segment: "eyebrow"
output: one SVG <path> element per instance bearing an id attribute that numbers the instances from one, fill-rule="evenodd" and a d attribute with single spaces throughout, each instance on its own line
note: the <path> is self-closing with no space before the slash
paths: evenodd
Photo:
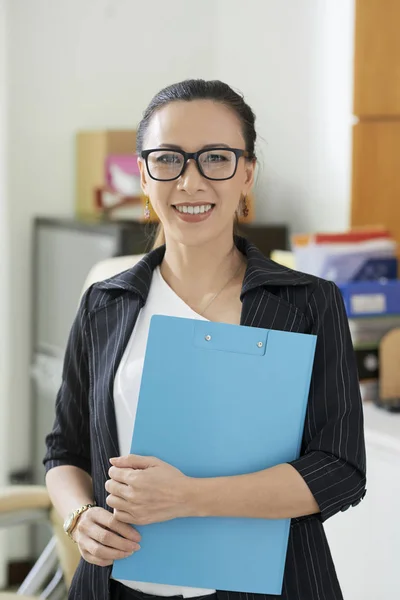
<path id="1" fill-rule="evenodd" d="M 208 144 L 203 146 L 200 150 L 204 150 L 212 148 L 230 148 L 230 146 L 224 143 L 211 143 L 213 144 Z M 164 148 L 183 151 L 183 148 L 180 146 L 175 144 L 171 144 L 163 143 L 157 147 L 161 149 Z"/>

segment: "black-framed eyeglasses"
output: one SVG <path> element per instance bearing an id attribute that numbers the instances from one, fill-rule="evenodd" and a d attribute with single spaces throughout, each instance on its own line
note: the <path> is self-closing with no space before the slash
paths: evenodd
<path id="1" fill-rule="evenodd" d="M 201 175 L 210 180 L 224 180 L 231 179 L 235 175 L 240 157 L 250 158 L 249 152 L 241 149 L 222 147 L 214 147 L 191 153 L 180 150 L 166 148 L 164 149 L 149 149 L 141 152 L 141 157 L 145 160 L 148 173 L 151 178 L 158 181 L 171 181 L 179 178 L 183 173 L 187 166 L 188 160 L 192 159 L 196 161 L 197 167 Z"/>

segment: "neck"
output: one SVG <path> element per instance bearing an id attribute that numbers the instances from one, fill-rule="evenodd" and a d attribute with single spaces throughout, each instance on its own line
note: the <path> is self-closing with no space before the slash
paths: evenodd
<path id="1" fill-rule="evenodd" d="M 230 232 L 200 246 L 187 246 L 177 243 L 173 240 L 167 240 L 165 256 L 161 268 L 162 275 L 171 287 L 184 299 L 191 299 L 192 303 L 199 304 L 209 295 L 216 292 L 225 283 L 239 270 L 242 276 L 241 264 L 245 269 L 245 258 L 235 246 L 231 230 Z"/>

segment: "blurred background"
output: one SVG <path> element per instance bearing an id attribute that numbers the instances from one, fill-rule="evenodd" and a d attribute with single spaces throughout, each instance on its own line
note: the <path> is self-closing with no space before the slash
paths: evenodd
<path id="1" fill-rule="evenodd" d="M 204 0 L 200 3 L 183 0 L 140 2 L 133 0 L 0 0 L 0 453 L 0 486 L 43 484 L 44 436 L 51 425 L 65 342 L 87 274 L 100 261 L 119 255 L 140 254 L 147 250 L 150 226 L 143 223 L 143 205 L 135 169 L 135 129 L 151 97 L 166 85 L 188 78 L 221 79 L 242 93 L 256 114 L 258 169 L 249 218 L 241 224 L 243 232 L 276 261 L 337 281 L 343 291 L 358 359 L 365 411 L 369 466 L 368 494 L 360 506 L 333 519 L 325 526 L 346 600 L 397 599 L 400 589 L 396 568 L 400 560 L 400 521 L 397 514 L 400 483 L 399 357 L 400 293 L 398 278 L 398 244 L 400 237 L 400 6 L 399 0 Z M 49 531 L 19 524 L 0 536 L 0 588 L 19 585 L 49 539 Z"/>

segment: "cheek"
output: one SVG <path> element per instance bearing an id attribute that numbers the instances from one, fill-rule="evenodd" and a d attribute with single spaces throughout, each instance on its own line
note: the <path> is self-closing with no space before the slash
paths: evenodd
<path id="1" fill-rule="evenodd" d="M 215 195 L 217 198 L 222 210 L 225 212 L 233 213 L 237 208 L 240 200 L 241 194 L 241 188 L 234 179 L 221 182 L 214 188 Z"/>
<path id="2" fill-rule="evenodd" d="M 153 181 L 149 187 L 149 195 L 151 199 L 152 206 L 158 216 L 162 216 L 167 209 L 171 201 L 171 195 L 173 194 L 174 186 L 170 183 L 164 182 L 162 183 Z"/>

